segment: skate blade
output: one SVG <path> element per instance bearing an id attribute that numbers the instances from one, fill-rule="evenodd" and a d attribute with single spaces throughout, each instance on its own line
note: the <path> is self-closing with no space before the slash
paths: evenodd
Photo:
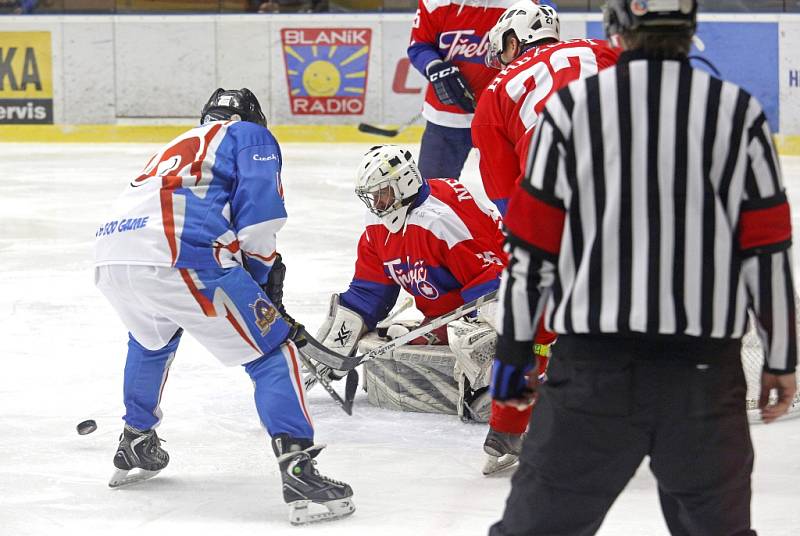
<path id="1" fill-rule="evenodd" d="M 315 503 L 306 500 L 289 503 L 290 511 L 289 516 L 291 525 L 305 525 L 325 521 L 330 521 L 342 518 L 352 514 L 355 510 L 355 506 L 350 497 L 326 502 Z M 309 509 L 309 504 L 317 504 L 326 508 L 327 512 L 311 513 Z"/>
<path id="2" fill-rule="evenodd" d="M 486 476 L 498 473 L 515 465 L 518 460 L 518 456 L 511 454 L 507 454 L 500 457 L 489 455 L 487 460 L 483 468 L 482 473 Z"/>
<path id="3" fill-rule="evenodd" d="M 138 469 L 135 473 L 129 474 L 131 470 L 117 469 L 111 478 L 108 485 L 112 488 L 116 488 L 129 485 L 147 480 L 156 476 L 161 471 L 150 471 L 142 469 Z"/>

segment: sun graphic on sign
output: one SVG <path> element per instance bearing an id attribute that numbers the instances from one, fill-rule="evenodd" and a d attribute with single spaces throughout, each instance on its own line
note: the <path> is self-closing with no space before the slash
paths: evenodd
<path id="1" fill-rule="evenodd" d="M 293 46 L 285 45 L 284 49 L 292 96 L 330 97 L 363 95 L 365 91 L 366 73 L 369 48 L 365 46 Z"/>

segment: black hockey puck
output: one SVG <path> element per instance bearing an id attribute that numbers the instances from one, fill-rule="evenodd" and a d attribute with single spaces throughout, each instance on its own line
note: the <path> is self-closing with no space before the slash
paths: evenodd
<path id="1" fill-rule="evenodd" d="M 90 419 L 79 423 L 76 428 L 79 435 L 86 435 L 92 433 L 97 429 L 97 423 L 93 420 Z"/>

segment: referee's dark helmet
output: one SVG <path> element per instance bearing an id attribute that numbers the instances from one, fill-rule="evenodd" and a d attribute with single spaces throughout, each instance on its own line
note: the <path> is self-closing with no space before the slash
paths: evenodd
<path id="1" fill-rule="evenodd" d="M 607 36 L 635 32 L 672 33 L 693 35 L 696 29 L 697 9 L 697 0 L 607 0 L 604 9 L 604 27 Z"/>

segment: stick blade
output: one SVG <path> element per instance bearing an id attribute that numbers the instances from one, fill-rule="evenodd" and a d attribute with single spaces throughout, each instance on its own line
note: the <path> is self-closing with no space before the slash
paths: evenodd
<path id="1" fill-rule="evenodd" d="M 384 129 L 377 126 L 364 123 L 360 123 L 358 126 L 358 130 L 364 133 L 383 136 L 388 137 L 396 137 L 399 133 L 399 129 Z"/>
<path id="2" fill-rule="evenodd" d="M 345 392 L 345 401 L 352 405 L 353 400 L 354 400 L 359 383 L 359 375 L 356 369 L 353 369 L 348 372 L 346 379 Z"/>

